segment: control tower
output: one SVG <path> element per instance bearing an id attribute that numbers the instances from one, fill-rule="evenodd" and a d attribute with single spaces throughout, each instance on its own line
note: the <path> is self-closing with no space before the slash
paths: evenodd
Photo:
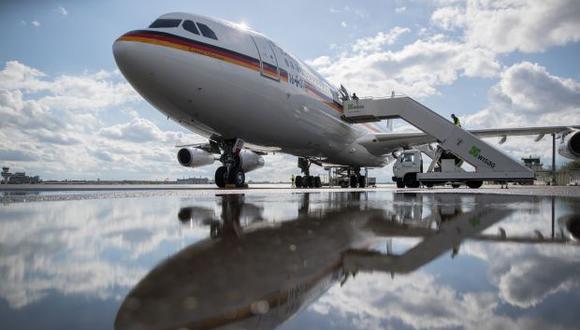
<path id="1" fill-rule="evenodd" d="M 1 179 L 0 183 L 8 183 L 9 178 L 11 177 L 12 173 L 9 172 L 9 167 L 2 167 L 2 174 L 1 172 L 2 180 Z"/>

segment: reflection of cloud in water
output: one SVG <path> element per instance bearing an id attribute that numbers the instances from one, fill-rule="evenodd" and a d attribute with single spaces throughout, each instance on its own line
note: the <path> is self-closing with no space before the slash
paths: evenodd
<path id="1" fill-rule="evenodd" d="M 10 204 L 0 209 L 0 240 L 2 244 L 0 251 L 0 296 L 14 308 L 20 308 L 38 300 L 53 291 L 65 294 L 83 294 L 104 299 L 113 298 L 124 292 L 143 276 L 150 265 L 139 262 L 139 258 L 152 254 L 169 255 L 180 248 L 177 244 L 162 247 L 163 242 L 177 243 L 185 239 L 189 241 L 207 235 L 206 230 L 181 230 L 175 220 L 175 210 L 179 208 L 179 201 L 168 199 L 126 199 L 122 200 L 94 200 L 86 201 Z"/>
<path id="2" fill-rule="evenodd" d="M 409 326 L 416 328 L 447 328 L 478 324 L 492 317 L 497 304 L 494 294 L 489 292 L 473 293 L 459 293 L 449 287 L 440 285 L 433 275 L 418 271 L 407 276 L 403 276 L 392 279 L 389 275 L 381 274 L 360 274 L 353 280 L 342 287 L 336 285 L 316 303 L 312 305 L 311 309 L 319 313 L 337 315 L 352 322 L 352 326 L 361 329 L 375 329 L 382 328 L 381 324 L 391 321 L 398 320 Z"/>
<path id="3" fill-rule="evenodd" d="M 512 265 L 506 273 L 500 276 L 499 283 L 500 295 L 504 300 L 513 305 L 524 308 L 533 306 L 541 302 L 548 296 L 552 294 L 580 286 L 580 264 L 560 259 L 556 259 L 543 256 L 539 256 L 524 259 Z"/>
<path id="4" fill-rule="evenodd" d="M 502 243 L 492 244 L 472 241 L 466 243 L 462 248 L 461 253 L 479 258 L 488 264 L 487 276 L 494 286 L 498 287 L 499 297 L 508 304 L 522 308 L 530 308 L 543 302 L 548 296 L 576 288 L 580 285 L 580 263 L 580 249 L 577 245 L 523 244 Z M 542 233 L 549 238 L 551 234 L 551 199 L 534 197 L 532 203 L 518 203 L 513 206 L 521 211 L 512 215 L 504 221 L 487 229 L 484 233 L 497 235 L 499 227 L 503 228 L 509 237 L 526 235 L 530 237 L 535 229 Z M 566 210 L 568 205 L 564 199 L 556 201 L 562 209 Z M 556 224 L 556 236 L 560 235 L 558 225 Z"/>

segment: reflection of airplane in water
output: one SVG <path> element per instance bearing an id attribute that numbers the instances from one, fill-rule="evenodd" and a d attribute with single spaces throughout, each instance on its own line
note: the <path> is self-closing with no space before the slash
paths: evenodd
<path id="1" fill-rule="evenodd" d="M 120 308 L 115 323 L 115 329 L 145 329 L 274 328 L 314 301 L 335 283 L 343 282 L 356 272 L 379 271 L 394 274 L 414 271 L 445 253 L 458 247 L 463 240 L 470 239 L 492 241 L 530 243 L 567 243 L 564 237 L 548 239 L 537 237 L 523 239 L 481 234 L 483 230 L 509 216 L 515 210 L 508 208 L 507 203 L 531 201 L 531 197 L 483 195 L 468 196 L 472 202 L 465 208 L 464 196 L 454 195 L 408 195 L 402 203 L 395 201 L 395 206 L 416 208 L 416 203 L 424 200 L 431 213 L 426 218 L 400 219 L 390 211 L 370 207 L 359 200 L 365 195 L 360 193 L 351 195 L 354 200 L 330 207 L 308 212 L 309 195 L 305 193 L 297 220 L 258 226 L 240 227 L 240 218 L 244 205 L 244 195 L 222 195 L 222 219 L 220 231 L 211 238 L 191 245 L 157 266 L 131 291 Z M 418 244 L 400 255 L 395 255 L 390 251 L 383 253 L 373 249 L 377 237 L 417 237 L 422 239 Z"/>

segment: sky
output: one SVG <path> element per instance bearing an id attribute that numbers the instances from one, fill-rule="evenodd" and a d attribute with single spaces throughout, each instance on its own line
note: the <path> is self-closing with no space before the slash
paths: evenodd
<path id="1" fill-rule="evenodd" d="M 48 1 L 0 1 L 0 165 L 48 179 L 171 179 L 194 176 L 212 177 L 217 165 L 193 169 L 183 168 L 176 162 L 176 145 L 203 140 L 169 120 L 142 99 L 125 80 L 116 67 L 111 49 L 114 40 L 127 31 L 145 27 L 157 17 L 167 12 L 182 11 L 243 23 L 271 38 L 282 47 L 305 61 L 334 84 L 343 84 L 360 96 L 386 96 L 393 91 L 411 96 L 444 116 L 454 113 L 460 116 L 464 128 L 480 128 L 580 124 L 580 2 L 572 0 L 489 0 L 304 1 L 280 2 L 264 1 L 165 1 L 144 3 L 140 1 Z M 266 167 L 247 174 L 249 180 L 289 180 L 291 174 L 299 174 L 295 156 L 276 154 L 265 157 Z M 509 138 L 500 148 L 515 158 L 538 154 L 547 166 L 551 161 L 551 142 L 548 137 L 534 144 L 534 137 Z M 381 182 L 389 179 L 393 169 L 389 166 L 369 172 Z M 396 130 L 408 130 L 409 126 L 399 122 Z M 324 173 L 320 168 L 312 167 L 313 173 Z M 567 161 L 558 156 L 558 165 Z M 495 145 L 498 139 L 489 139 Z"/>

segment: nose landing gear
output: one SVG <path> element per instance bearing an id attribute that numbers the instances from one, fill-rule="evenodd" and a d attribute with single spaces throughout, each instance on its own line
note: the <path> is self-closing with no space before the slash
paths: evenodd
<path id="1" fill-rule="evenodd" d="M 215 182 L 218 187 L 224 188 L 228 185 L 233 185 L 236 187 L 243 187 L 245 183 L 245 174 L 242 169 L 241 164 L 241 160 L 239 154 L 243 146 L 243 141 L 240 139 L 233 139 L 229 140 L 223 140 L 219 146 L 223 151 L 219 160 L 224 164 L 215 171 Z"/>

